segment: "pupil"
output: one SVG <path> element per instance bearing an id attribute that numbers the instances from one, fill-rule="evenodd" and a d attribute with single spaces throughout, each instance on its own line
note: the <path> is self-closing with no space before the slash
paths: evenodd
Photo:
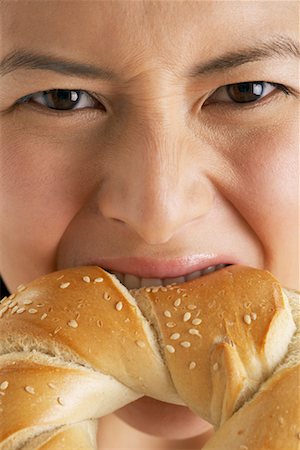
<path id="1" fill-rule="evenodd" d="M 262 95 L 264 87 L 262 82 L 255 83 L 241 83 L 235 84 L 228 86 L 227 91 L 230 98 L 234 101 L 238 103 L 242 103 L 251 102 L 256 100 Z"/>
<path id="2" fill-rule="evenodd" d="M 77 91 L 63 90 L 59 89 L 55 90 L 45 91 L 44 96 L 46 103 L 48 107 L 53 109 L 68 110 L 73 108 L 77 103 L 79 99 L 79 95 Z"/>

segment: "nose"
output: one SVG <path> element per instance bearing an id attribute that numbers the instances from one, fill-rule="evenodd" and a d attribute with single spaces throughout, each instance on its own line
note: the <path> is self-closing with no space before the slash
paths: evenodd
<path id="1" fill-rule="evenodd" d="M 199 159 L 193 157 L 186 140 L 178 138 L 177 133 L 173 130 L 169 133 L 165 127 L 156 127 L 155 131 L 142 133 L 137 136 L 133 137 L 134 133 L 127 131 L 128 138 L 123 134 L 122 142 L 116 151 L 115 164 L 111 165 L 97 193 L 97 203 L 102 215 L 115 226 L 121 226 L 138 235 L 145 243 L 153 245 L 166 243 L 177 233 L 196 220 L 201 218 L 209 212 L 212 206 L 214 195 L 213 186 L 205 175 Z"/>

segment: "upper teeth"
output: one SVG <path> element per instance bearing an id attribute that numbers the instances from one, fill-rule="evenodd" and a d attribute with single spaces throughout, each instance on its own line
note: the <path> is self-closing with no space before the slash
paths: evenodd
<path id="1" fill-rule="evenodd" d="M 116 276 L 123 285 L 128 289 L 139 289 L 140 287 L 149 286 L 149 287 L 156 286 L 165 286 L 169 285 L 173 283 L 179 284 L 199 277 L 208 273 L 213 272 L 226 266 L 228 264 L 217 264 L 219 265 L 210 266 L 200 271 L 196 271 L 189 274 L 188 275 L 175 278 L 166 278 L 162 279 L 156 278 L 140 278 L 134 275 L 130 274 L 124 274 L 119 272 L 109 271 Z"/>

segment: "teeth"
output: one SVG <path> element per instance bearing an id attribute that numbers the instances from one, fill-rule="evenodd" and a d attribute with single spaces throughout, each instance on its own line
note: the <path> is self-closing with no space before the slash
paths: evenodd
<path id="1" fill-rule="evenodd" d="M 141 279 L 138 277 L 131 274 L 125 274 L 123 278 L 124 278 L 123 283 L 127 288 L 128 289 L 138 289 L 141 285 Z"/>
<path id="2" fill-rule="evenodd" d="M 141 281 L 141 286 L 147 286 L 145 287 L 152 286 L 158 286 L 162 285 L 162 279 L 154 278 L 142 278 Z"/>
<path id="3" fill-rule="evenodd" d="M 189 274 L 185 277 L 187 281 L 195 279 L 201 276 L 202 272 L 203 271 L 197 271 L 195 272 L 194 272 L 190 274 Z"/>
<path id="4" fill-rule="evenodd" d="M 162 284 L 165 286 L 166 286 L 173 283 L 180 284 L 184 282 L 185 281 L 186 281 L 185 277 L 183 276 L 179 277 L 173 278 L 167 278 L 162 280 Z"/>
<path id="5" fill-rule="evenodd" d="M 219 264 L 214 266 L 210 266 L 205 269 L 201 271 L 196 271 L 184 276 L 173 278 L 167 278 L 163 279 L 155 278 L 140 278 L 134 275 L 130 274 L 123 274 L 119 272 L 109 271 L 111 273 L 116 276 L 123 285 L 128 289 L 139 289 L 140 287 L 165 286 L 169 285 L 173 283 L 180 284 L 186 281 L 189 281 L 198 278 L 203 275 L 213 272 L 226 266 L 228 264 Z"/>
<path id="6" fill-rule="evenodd" d="M 216 270 L 216 266 L 210 266 L 208 267 L 202 271 L 202 273 L 203 275 L 209 273 L 210 273 Z"/>

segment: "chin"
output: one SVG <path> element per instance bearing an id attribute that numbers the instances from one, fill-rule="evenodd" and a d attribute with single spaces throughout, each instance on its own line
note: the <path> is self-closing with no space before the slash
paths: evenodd
<path id="1" fill-rule="evenodd" d="M 142 432 L 150 435 L 167 439 L 186 439 L 201 435 L 213 430 L 212 426 L 207 422 L 202 419 L 186 407 L 162 402 L 145 396 L 116 411 L 115 415 L 132 427 Z"/>

